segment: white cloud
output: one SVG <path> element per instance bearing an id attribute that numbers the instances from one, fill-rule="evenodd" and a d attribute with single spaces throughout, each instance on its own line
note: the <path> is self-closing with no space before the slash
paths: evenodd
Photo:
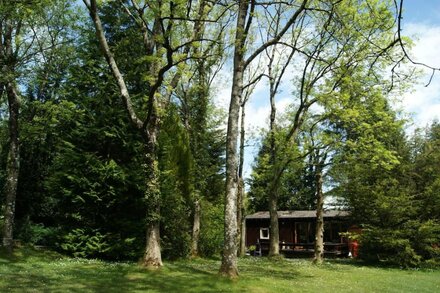
<path id="1" fill-rule="evenodd" d="M 218 91 L 214 98 L 214 102 L 216 106 L 221 108 L 227 111 L 229 107 L 230 100 L 231 94 L 231 87 L 229 86 L 222 86 Z"/>
<path id="2" fill-rule="evenodd" d="M 404 34 L 411 37 L 414 41 L 415 45 L 411 51 L 411 55 L 416 59 L 413 61 L 423 62 L 431 66 L 436 67 L 440 67 L 440 60 L 439 56 L 438 51 L 440 47 L 440 26 L 437 26 L 419 23 L 409 23 L 405 28 Z"/>
<path id="3" fill-rule="evenodd" d="M 266 96 L 267 100 L 265 104 L 259 103 L 258 105 L 254 103 L 250 103 L 247 107 L 246 112 L 246 128 L 250 130 L 261 129 L 267 130 L 269 128 L 270 108 L 268 93 Z M 276 101 L 276 106 L 277 116 L 279 117 L 283 115 L 288 107 L 292 102 L 291 98 L 284 97 Z"/>
<path id="4" fill-rule="evenodd" d="M 423 75 L 420 79 L 419 84 L 415 86 L 413 91 L 403 95 L 402 105 L 407 112 L 409 112 L 414 120 L 415 126 L 424 127 L 433 120 L 440 117 L 440 72 L 436 72 L 429 86 L 425 86 L 430 80 L 432 71 L 423 68 Z M 440 68 L 440 57 L 439 53 L 440 45 L 440 26 L 435 26 L 418 23 L 410 23 L 405 27 L 404 34 L 413 38 L 414 42 L 414 46 L 411 51 L 410 54 L 414 61 L 424 63 L 430 66 Z"/>
<path id="5" fill-rule="evenodd" d="M 231 84 L 232 82 L 230 74 L 231 70 L 228 66 L 224 66 L 217 75 L 215 79 L 213 84 L 215 93 L 214 96 L 214 102 L 216 106 L 228 111 L 230 101 L 231 93 Z"/>

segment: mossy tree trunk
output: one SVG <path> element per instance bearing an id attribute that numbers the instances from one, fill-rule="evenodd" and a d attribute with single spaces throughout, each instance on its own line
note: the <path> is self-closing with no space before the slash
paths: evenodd
<path id="1" fill-rule="evenodd" d="M 4 221 L 3 231 L 2 235 L 3 239 L 3 246 L 10 252 L 12 252 L 14 243 L 13 238 L 15 211 L 15 206 L 18 182 L 20 161 L 19 142 L 19 98 L 14 82 L 7 82 L 6 87 L 6 91 L 8 100 L 9 112 L 9 145 L 6 175 L 7 173 L 5 188 L 5 198 Z"/>
<path id="2" fill-rule="evenodd" d="M 237 256 L 237 237 L 238 233 L 237 218 L 237 206 L 238 180 L 238 165 L 237 146 L 239 123 L 240 101 L 242 100 L 244 72 L 245 68 L 244 53 L 244 47 L 247 35 L 246 27 L 249 5 L 249 1 L 240 1 L 235 35 L 234 57 L 233 64 L 233 75 L 231 96 L 228 119 L 226 150 L 226 189 L 225 212 L 225 226 L 224 243 L 220 273 L 231 278 L 238 277 Z"/>
<path id="3" fill-rule="evenodd" d="M 23 20 L 21 15 L 17 15 L 17 12 L 13 6 L 11 7 L 7 1 L 0 1 L 1 16 L 0 27 L 0 59 L 1 73 L 0 80 L 0 91 L 2 95 L 6 93 L 8 104 L 8 135 L 9 139 L 8 144 L 8 154 L 6 168 L 6 181 L 4 189 L 5 200 L 4 205 L 4 222 L 2 234 L 3 242 L 3 246 L 11 253 L 13 249 L 15 210 L 16 200 L 20 166 L 19 125 L 20 101 L 16 83 L 17 65 L 18 50 L 17 46 L 22 45 L 16 41 L 21 37 L 20 31 L 23 24 Z"/>
<path id="4" fill-rule="evenodd" d="M 160 205 L 159 164 L 157 156 L 157 143 L 158 127 L 154 120 L 149 130 L 146 134 L 147 145 L 145 149 L 145 167 L 146 187 L 145 196 L 148 203 L 146 219 L 147 224 L 146 231 L 146 242 L 145 251 L 142 264 L 147 267 L 153 268 L 157 268 L 162 266 L 161 250 L 160 245 Z"/>
<path id="5" fill-rule="evenodd" d="M 321 167 L 317 166 L 315 177 L 316 191 L 317 202 L 316 217 L 315 245 L 314 248 L 314 258 L 313 262 L 316 264 L 322 264 L 324 256 L 324 197 L 322 187 L 323 183 L 322 172 Z"/>

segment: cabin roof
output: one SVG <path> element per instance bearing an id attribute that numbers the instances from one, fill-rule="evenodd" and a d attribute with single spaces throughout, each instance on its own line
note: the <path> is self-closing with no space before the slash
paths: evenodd
<path id="1" fill-rule="evenodd" d="M 289 211 L 278 211 L 278 218 L 316 218 L 316 210 L 291 210 Z M 349 216 L 349 212 L 347 211 L 335 210 L 326 210 L 328 211 L 324 211 L 324 217 L 329 218 L 341 217 L 345 217 Z M 246 219 L 268 219 L 270 218 L 269 213 L 268 211 L 261 211 L 250 215 L 246 216 Z"/>

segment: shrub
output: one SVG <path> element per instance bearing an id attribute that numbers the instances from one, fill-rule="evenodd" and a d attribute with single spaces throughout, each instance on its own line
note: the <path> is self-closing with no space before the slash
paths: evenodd
<path id="1" fill-rule="evenodd" d="M 412 232 L 410 238 L 413 244 L 413 246 L 418 255 L 422 256 L 422 261 L 429 262 L 431 265 L 436 263 L 440 265 L 440 224 L 432 220 L 429 220 L 425 222 L 419 222 L 415 221 L 407 224 Z"/>
<path id="2" fill-rule="evenodd" d="M 102 234 L 96 230 L 74 229 L 63 237 L 60 246 L 64 251 L 76 257 L 96 257 L 100 256 L 110 250 L 111 247 L 107 241 L 109 234 Z"/>
<path id="3" fill-rule="evenodd" d="M 25 220 L 20 223 L 17 223 L 17 236 L 16 238 L 21 240 L 22 242 L 34 245 L 51 246 L 55 245 L 59 232 L 59 228 L 55 227 L 47 227 L 40 223 L 34 223 L 28 220 Z"/>
<path id="4" fill-rule="evenodd" d="M 415 221 L 408 221 L 397 229 L 373 227 L 365 227 L 360 237 L 361 244 L 360 247 L 360 258 L 369 261 L 378 261 L 386 264 L 397 265 L 405 268 L 422 266 L 427 265 L 431 267 L 440 264 L 440 250 L 439 246 L 440 240 L 440 225 L 432 221 L 421 222 Z"/>
<path id="5" fill-rule="evenodd" d="M 219 255 L 223 246 L 224 234 L 224 215 L 223 211 L 224 207 L 223 205 L 214 205 L 208 202 L 204 201 L 201 207 L 201 227 L 199 243 L 199 249 L 202 256 L 208 257 L 212 256 Z"/>
<path id="6" fill-rule="evenodd" d="M 172 218 L 163 222 L 161 227 L 163 231 L 161 239 L 162 256 L 166 259 L 176 259 L 182 257 L 187 257 L 189 253 L 190 249 L 190 245 L 191 237 L 189 233 L 189 227 L 186 219 L 182 219 L 178 221 L 174 220 L 179 218 Z"/>

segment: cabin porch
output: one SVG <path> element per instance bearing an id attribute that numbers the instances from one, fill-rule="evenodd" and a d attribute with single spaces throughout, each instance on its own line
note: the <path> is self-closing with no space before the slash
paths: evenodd
<path id="1" fill-rule="evenodd" d="M 316 211 L 279 211 L 279 218 L 280 252 L 288 257 L 303 256 L 309 256 L 313 254 L 316 222 Z M 347 232 L 349 225 L 347 219 L 349 213 L 342 211 L 327 211 L 324 215 L 324 252 L 325 256 L 347 256 L 349 251 L 348 240 L 340 235 L 340 232 Z M 256 246 L 255 254 L 264 255 L 268 254 L 269 248 L 269 216 L 268 212 L 259 212 L 246 217 L 246 247 Z"/>

